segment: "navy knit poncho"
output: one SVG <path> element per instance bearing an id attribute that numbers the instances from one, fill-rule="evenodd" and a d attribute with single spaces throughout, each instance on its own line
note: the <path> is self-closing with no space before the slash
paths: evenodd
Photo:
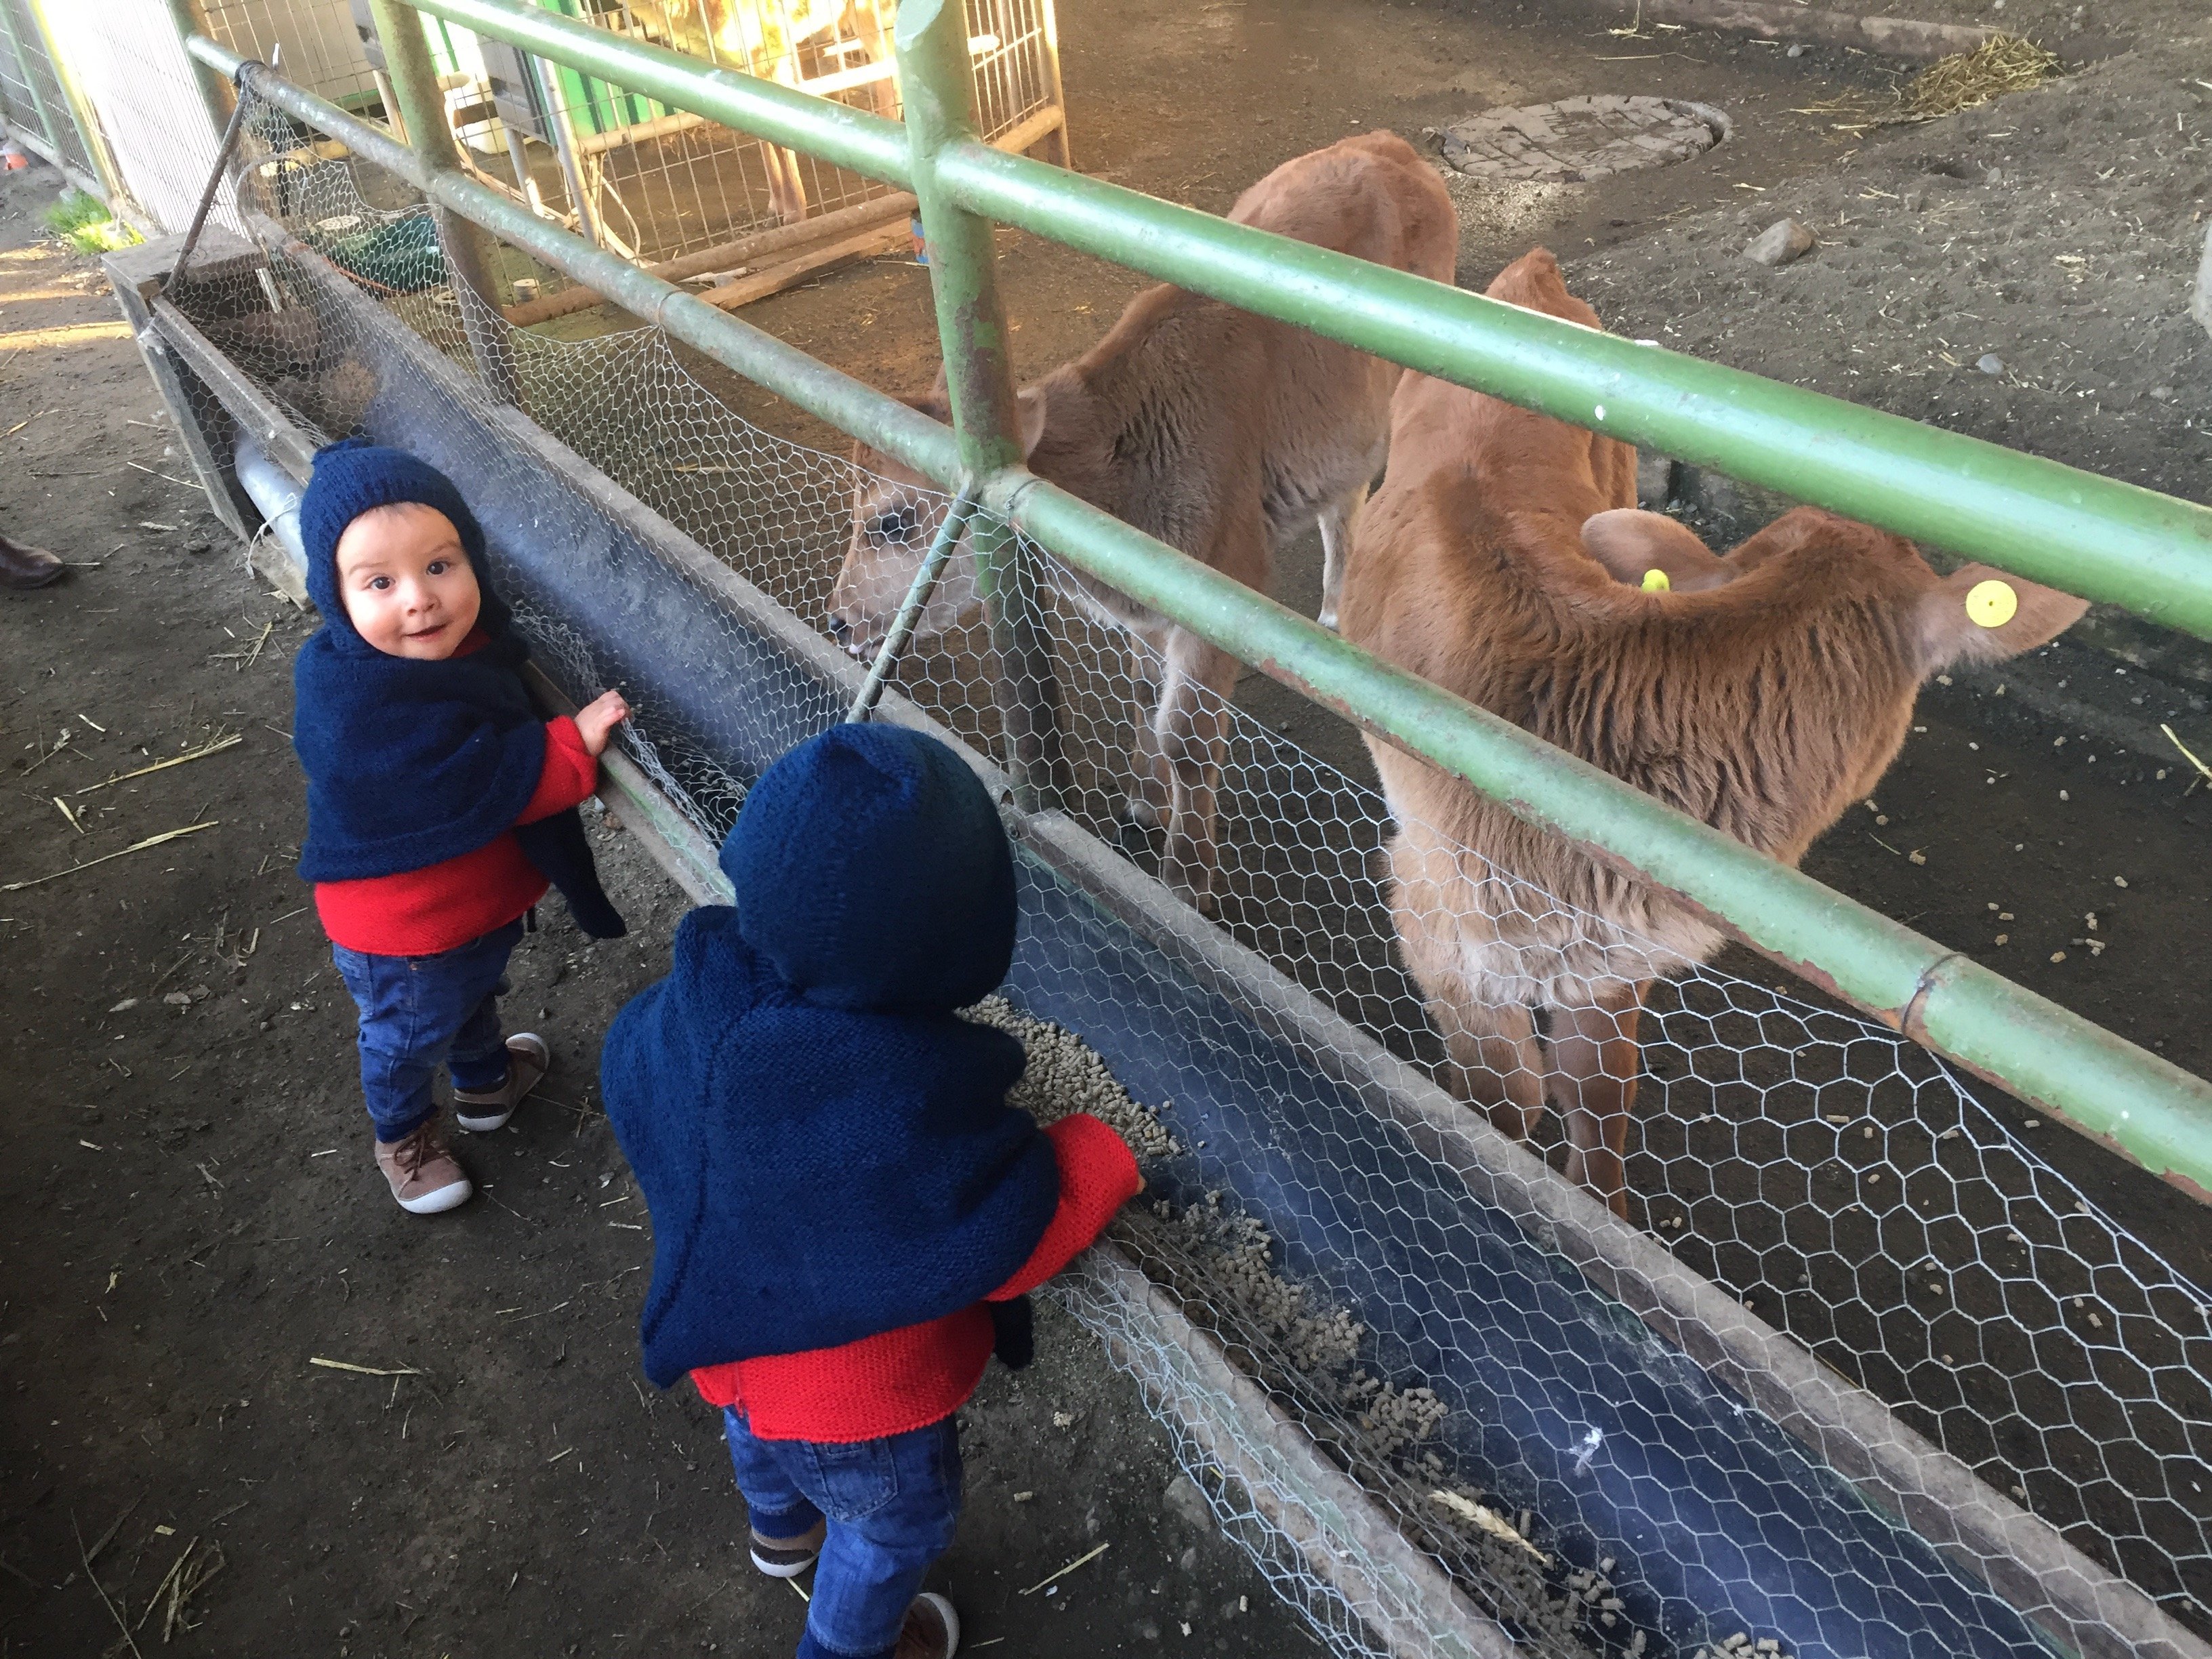
<path id="1" fill-rule="evenodd" d="M 695 1367 L 838 1346 L 956 1312 L 986 1297 L 1030 1259 L 1056 1207 L 1060 1179 L 1052 1146 L 1027 1115 L 1004 1100 L 1024 1064 L 1018 1042 L 954 1015 L 1000 983 L 1012 957 L 1016 902 L 1009 847 L 988 793 L 951 750 L 930 738 L 879 725 L 845 725 L 798 747 L 770 767 L 750 793 L 720 858 L 736 890 L 736 906 L 696 908 L 678 929 L 671 973 L 617 1015 L 602 1048 L 603 1097 L 653 1215 L 656 1259 L 641 1325 L 647 1374 L 664 1388 Z"/>
<path id="2" fill-rule="evenodd" d="M 521 826 L 515 823 L 535 792 L 544 768 L 545 732 L 520 674 L 528 654 L 490 580 L 483 530 L 448 478 L 406 453 L 350 440 L 322 449 L 300 509 L 307 587 L 323 621 L 295 659 L 295 745 L 308 779 L 308 830 L 297 871 L 308 882 L 360 880 L 416 870 L 474 851 L 512 830 L 532 863 L 564 894 L 580 927 L 597 938 L 619 937 L 627 930 L 601 889 L 579 815 L 574 809 Z M 434 507 L 454 525 L 477 582 L 483 646 L 467 655 L 432 661 L 391 656 L 367 642 L 350 622 L 339 590 L 335 549 L 346 526 L 362 513 L 402 501 Z"/>

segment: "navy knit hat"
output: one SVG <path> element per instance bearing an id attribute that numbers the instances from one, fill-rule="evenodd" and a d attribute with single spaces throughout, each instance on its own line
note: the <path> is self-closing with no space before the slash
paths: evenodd
<path id="1" fill-rule="evenodd" d="M 719 860 L 732 883 L 741 937 L 811 1002 L 843 1010 L 940 1013 L 973 1003 L 999 987 L 1010 967 L 1015 939 L 1016 897 L 1009 841 L 985 786 L 945 744 L 919 732 L 878 724 L 842 724 L 786 753 L 752 787 Z"/>
<path id="2" fill-rule="evenodd" d="M 319 450 L 299 510 L 308 592 L 328 627 L 358 640 L 339 595 L 336 562 L 337 543 L 356 517 L 375 508 L 406 501 L 437 509 L 454 525 L 477 579 L 482 599 L 478 626 L 495 637 L 504 632 L 509 617 L 489 583 L 483 530 L 454 484 L 441 471 L 406 452 L 372 444 L 363 438 L 349 438 Z"/>

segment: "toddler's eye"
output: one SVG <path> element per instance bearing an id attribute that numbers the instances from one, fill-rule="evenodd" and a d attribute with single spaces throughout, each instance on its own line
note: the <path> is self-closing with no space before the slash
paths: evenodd
<path id="1" fill-rule="evenodd" d="M 389 589 L 392 585 L 391 577 L 381 575 L 378 575 L 370 579 L 368 585 L 373 591 L 382 592 Z"/>
<path id="2" fill-rule="evenodd" d="M 451 562 L 444 559 L 431 561 L 427 568 L 427 574 L 434 576 L 441 575 L 447 573 L 452 567 Z"/>

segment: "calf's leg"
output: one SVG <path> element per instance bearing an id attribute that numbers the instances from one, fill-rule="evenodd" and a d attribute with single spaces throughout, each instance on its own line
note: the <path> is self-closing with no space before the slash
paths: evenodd
<path id="1" fill-rule="evenodd" d="M 1642 1062 L 1638 1035 L 1642 985 L 1624 985 L 1600 994 L 1594 1006 L 1550 1010 L 1548 1093 L 1564 1121 L 1569 1148 L 1565 1174 L 1607 1203 L 1618 1217 L 1628 1218 L 1624 1152 Z"/>
<path id="2" fill-rule="evenodd" d="M 1432 998 L 1428 1004 L 1430 1015 L 1443 1036 L 1450 1063 L 1444 1081 L 1455 1096 L 1482 1109 L 1501 1132 L 1524 1142 L 1533 1139 L 1543 1106 L 1544 1080 L 1541 1054 L 1531 1011 L 1520 1006 L 1482 1006 L 1461 998 Z"/>
<path id="3" fill-rule="evenodd" d="M 1219 782 L 1227 750 L 1229 708 L 1239 668 L 1237 659 L 1177 629 L 1168 638 L 1165 673 L 1154 729 L 1158 751 L 1164 763 L 1171 793 L 1161 879 L 1205 915 L 1214 914 L 1213 888 L 1218 860 L 1217 839 Z"/>
<path id="4" fill-rule="evenodd" d="M 1333 630 L 1338 628 L 1339 606 L 1345 568 L 1352 550 L 1352 526 L 1368 494 L 1368 485 L 1364 481 L 1350 492 L 1325 506 L 1317 518 L 1323 555 L 1322 592 L 1317 622 Z"/>

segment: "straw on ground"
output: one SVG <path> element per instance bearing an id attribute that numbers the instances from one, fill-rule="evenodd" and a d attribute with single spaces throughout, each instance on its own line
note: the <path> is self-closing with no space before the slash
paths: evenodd
<path id="1" fill-rule="evenodd" d="M 132 854 L 219 824 L 220 821 L 209 820 L 185 826 L 149 837 L 118 851 L 41 877 L 0 884 L 0 892 L 12 892 L 57 880 L 112 860 Z"/>

